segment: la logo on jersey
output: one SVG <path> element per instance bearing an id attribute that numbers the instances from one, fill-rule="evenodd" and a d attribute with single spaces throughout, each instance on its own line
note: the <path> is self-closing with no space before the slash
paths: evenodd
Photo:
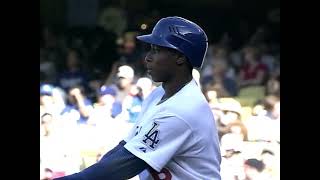
<path id="1" fill-rule="evenodd" d="M 149 131 L 148 133 L 143 136 L 144 137 L 142 142 L 152 149 L 154 149 L 159 142 L 158 136 L 159 134 L 159 130 L 156 128 L 160 125 L 155 122 L 154 122 L 152 127 Z"/>

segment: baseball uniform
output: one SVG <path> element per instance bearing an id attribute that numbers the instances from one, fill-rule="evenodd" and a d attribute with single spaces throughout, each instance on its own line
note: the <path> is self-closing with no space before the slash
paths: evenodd
<path id="1" fill-rule="evenodd" d="M 193 79 L 179 91 L 163 103 L 158 104 L 164 94 L 164 89 L 160 86 L 153 91 L 143 103 L 141 112 L 134 127 L 125 140 L 127 142 L 124 147 L 134 155 L 143 160 L 153 168 L 144 171 L 139 174 L 141 180 L 162 179 L 171 180 L 184 179 L 220 180 L 220 166 L 221 158 L 216 126 L 212 112 L 205 98 L 200 89 Z"/>

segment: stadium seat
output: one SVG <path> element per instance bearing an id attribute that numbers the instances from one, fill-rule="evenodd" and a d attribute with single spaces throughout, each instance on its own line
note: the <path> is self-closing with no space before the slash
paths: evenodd
<path id="1" fill-rule="evenodd" d="M 253 97 L 258 98 L 256 99 L 263 98 L 265 95 L 265 87 L 263 86 L 248 86 L 250 87 L 241 88 L 239 92 L 239 97 Z"/>
<path id="2" fill-rule="evenodd" d="M 253 107 L 255 103 L 259 100 L 264 98 L 265 94 L 265 87 L 263 86 L 249 86 L 251 87 L 247 87 L 240 89 L 239 94 L 235 99 L 239 101 L 242 106 L 248 106 Z"/>

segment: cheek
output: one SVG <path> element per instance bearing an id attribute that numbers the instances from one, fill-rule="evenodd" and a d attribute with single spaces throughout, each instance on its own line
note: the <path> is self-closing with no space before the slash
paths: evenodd
<path id="1" fill-rule="evenodd" d="M 175 62 L 175 58 L 174 60 L 171 56 L 165 55 L 164 54 L 161 58 L 160 60 L 159 58 L 159 62 L 164 71 L 165 71 L 170 74 L 171 73 L 176 71 L 175 68 L 176 64 Z"/>
<path id="2" fill-rule="evenodd" d="M 154 80 L 156 79 L 162 81 L 168 79 L 171 75 L 174 70 L 173 71 L 174 64 L 166 55 L 162 54 L 157 54 L 159 55 L 155 55 L 152 63 L 153 75 Z"/>

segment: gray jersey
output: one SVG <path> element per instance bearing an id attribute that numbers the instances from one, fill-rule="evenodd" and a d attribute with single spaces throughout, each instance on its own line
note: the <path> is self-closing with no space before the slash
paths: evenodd
<path id="1" fill-rule="evenodd" d="M 151 166 L 154 170 L 145 170 L 139 175 L 141 180 L 156 179 L 177 180 L 179 179 L 220 180 L 220 165 L 221 159 L 219 143 L 214 118 L 211 110 L 204 96 L 194 80 L 193 80 L 166 101 L 158 105 L 157 104 L 164 94 L 164 89 L 160 86 L 153 91 L 143 103 L 141 112 L 134 127 L 129 134 L 129 136 L 125 139 L 126 143 L 125 148 L 136 156 L 143 160 Z"/>

